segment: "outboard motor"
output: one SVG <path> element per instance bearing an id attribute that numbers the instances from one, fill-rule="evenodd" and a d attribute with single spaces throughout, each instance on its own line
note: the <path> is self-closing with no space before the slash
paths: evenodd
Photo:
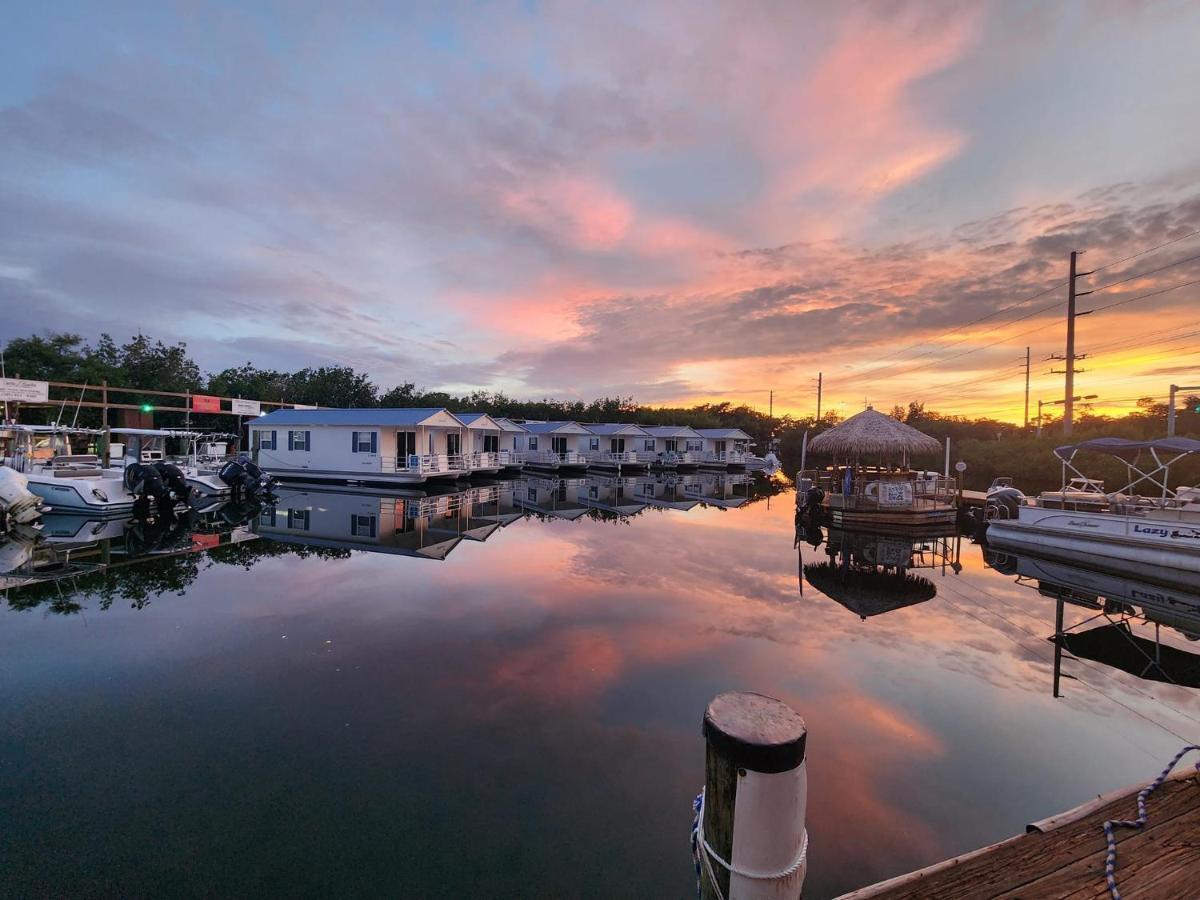
<path id="1" fill-rule="evenodd" d="M 240 502 L 243 498 L 259 502 L 272 498 L 275 481 L 247 457 L 242 456 L 225 464 L 217 474 L 220 479 L 231 487 L 232 499 L 235 503 Z"/>
<path id="2" fill-rule="evenodd" d="M 26 476 L 12 468 L 0 465 L 0 519 L 4 519 L 7 523 L 18 525 L 36 522 L 42 515 L 42 498 L 29 491 Z"/>
<path id="3" fill-rule="evenodd" d="M 823 503 L 825 496 L 824 491 L 813 484 L 804 495 L 803 503 L 798 514 L 799 518 L 811 524 L 820 524 L 823 513 Z"/>
<path id="4" fill-rule="evenodd" d="M 124 486 L 135 496 L 134 515 L 144 516 L 148 513 L 150 500 L 156 501 L 159 515 L 164 518 L 171 518 L 174 514 L 174 501 L 159 471 L 152 464 L 130 463 L 124 469 Z"/>
<path id="5" fill-rule="evenodd" d="M 985 502 L 985 520 L 1010 520 L 1018 518 L 1020 506 L 1025 505 L 1025 495 L 1018 489 L 1014 487 L 1003 487 L 989 492 Z"/>
<path id="6" fill-rule="evenodd" d="M 191 486 L 187 484 L 183 471 L 176 465 L 163 461 L 159 461 L 152 464 L 168 488 L 173 492 L 177 499 L 185 504 L 189 503 L 192 490 Z"/>

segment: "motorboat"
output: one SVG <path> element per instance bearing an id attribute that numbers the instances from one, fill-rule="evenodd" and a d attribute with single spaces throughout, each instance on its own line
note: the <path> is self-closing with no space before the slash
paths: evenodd
<path id="1" fill-rule="evenodd" d="M 1171 469 L 1182 460 L 1200 453 L 1200 440 L 1178 437 L 1141 441 L 1113 438 L 1099 438 L 1057 448 L 1054 452 L 1063 468 L 1061 489 L 1044 493 L 1009 510 L 998 509 L 988 523 L 988 543 L 998 546 L 1137 563 L 1190 573 L 1200 572 L 1200 487 L 1171 487 Z M 1106 491 L 1102 483 L 1080 471 L 1079 455 L 1100 453 L 1120 460 L 1126 467 L 1128 482 L 1116 491 Z"/>

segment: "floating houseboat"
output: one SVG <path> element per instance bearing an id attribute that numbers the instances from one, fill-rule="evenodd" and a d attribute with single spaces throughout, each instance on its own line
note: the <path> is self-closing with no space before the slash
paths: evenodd
<path id="1" fill-rule="evenodd" d="M 465 425 L 467 430 L 467 445 L 464 451 L 464 456 L 471 475 L 496 475 L 507 466 L 512 452 L 502 446 L 502 429 L 500 423 L 487 414 L 480 412 L 468 412 L 456 413 L 455 417 Z"/>
<path id="2" fill-rule="evenodd" d="M 583 424 L 589 434 L 583 441 L 583 453 L 590 467 L 617 469 L 646 468 L 654 457 L 654 439 L 641 427 L 635 424 Z"/>
<path id="3" fill-rule="evenodd" d="M 828 522 L 834 526 L 859 528 L 875 532 L 954 523 L 957 511 L 956 482 L 952 479 L 909 468 L 910 457 L 921 454 L 938 454 L 943 447 L 937 440 L 889 416 L 868 408 L 807 442 L 807 452 L 833 457 L 833 466 L 822 470 L 801 471 L 797 483 L 797 501 L 801 503 L 812 486 L 823 492 L 823 511 Z"/>
<path id="4" fill-rule="evenodd" d="M 452 480 L 470 475 L 471 469 L 465 453 L 468 431 L 465 424 L 445 408 L 357 409 L 281 409 L 249 422 L 252 452 L 259 467 L 281 480 L 376 485 L 418 484 L 433 480 Z"/>
<path id="5" fill-rule="evenodd" d="M 527 433 L 524 427 L 508 418 L 500 417 L 493 417 L 501 431 L 500 449 L 507 452 L 502 454 L 502 461 L 506 471 L 520 471 L 522 463 L 519 457 L 521 436 Z"/>
<path id="6" fill-rule="evenodd" d="M 521 424 L 526 433 L 517 436 L 521 463 L 536 468 L 552 470 L 565 469 L 585 469 L 588 463 L 583 451 L 585 438 L 593 436 L 583 426 L 575 422 L 560 421 L 544 422 L 527 421 Z"/>
<path id="7" fill-rule="evenodd" d="M 1062 488 L 1016 504 L 990 506 L 987 535 L 989 543 L 1002 547 L 1025 548 L 1074 559 L 1132 562 L 1187 573 L 1200 573 L 1200 487 L 1170 487 L 1171 466 L 1200 452 L 1200 440 L 1178 437 L 1144 441 L 1100 437 L 1054 450 L 1062 468 Z M 1079 470 L 1077 460 L 1080 453 L 1101 453 L 1120 460 L 1126 466 L 1127 482 L 1117 490 L 1105 491 L 1103 484 Z"/>
<path id="8" fill-rule="evenodd" d="M 693 469 L 699 466 L 704 454 L 704 437 L 689 426 L 645 426 L 644 430 L 656 443 L 652 449 L 655 455 L 654 463 L 657 467 L 673 469 Z"/>
<path id="9" fill-rule="evenodd" d="M 750 435 L 738 428 L 714 428 L 710 429 L 695 429 L 703 441 L 700 466 L 717 468 L 744 467 L 750 455 L 750 446 L 753 440 Z"/>

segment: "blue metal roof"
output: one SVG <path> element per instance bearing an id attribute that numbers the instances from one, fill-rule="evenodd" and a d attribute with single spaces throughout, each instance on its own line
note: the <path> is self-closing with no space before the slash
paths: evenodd
<path id="1" fill-rule="evenodd" d="M 355 425 L 380 427 L 395 426 L 414 426 L 422 423 L 439 413 L 449 413 L 443 408 L 377 408 L 323 409 L 281 409 L 251 420 L 249 424 L 253 427 L 277 425 Z"/>
<path id="2" fill-rule="evenodd" d="M 522 424 L 526 431 L 535 434 L 543 434 L 552 433 L 561 430 L 566 429 L 566 433 L 573 433 L 580 434 L 587 433 L 585 429 L 576 422 L 570 421 L 532 422 L 528 421 Z"/>
<path id="3" fill-rule="evenodd" d="M 641 427 L 635 424 L 607 423 L 587 423 L 582 426 L 592 434 L 602 436 L 627 434 L 630 435 L 644 435 L 648 433 Z"/>
<path id="4" fill-rule="evenodd" d="M 685 437 L 701 437 L 701 435 L 689 426 L 644 426 L 644 429 L 651 435 L 655 437 L 672 438 Z"/>
<path id="5" fill-rule="evenodd" d="M 714 428 L 710 429 L 696 429 L 697 433 L 706 438 L 711 439 L 740 439 L 747 440 L 752 439 L 750 435 L 738 428 Z"/>

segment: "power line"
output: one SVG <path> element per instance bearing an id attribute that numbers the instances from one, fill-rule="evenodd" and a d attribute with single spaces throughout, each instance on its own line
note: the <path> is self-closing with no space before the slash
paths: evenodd
<path id="1" fill-rule="evenodd" d="M 1118 301 L 1091 309 L 1085 314 L 1090 314 L 1125 305 L 1137 301 L 1157 296 L 1185 287 L 1200 283 L 1200 278 L 1181 283 L 1155 291 Z"/>
<path id="2" fill-rule="evenodd" d="M 1097 293 L 1112 287 L 1172 268 L 1187 262 L 1193 261 L 1200 258 L 1200 254 L 1196 254 L 1153 269 L 1137 273 L 1092 289 L 1090 293 Z"/>
<path id="3" fill-rule="evenodd" d="M 1182 236 L 1146 249 L 1095 268 L 1093 272 L 1101 271 L 1112 267 L 1163 248 L 1180 242 L 1196 235 L 1200 234 L 1200 228 Z"/>

